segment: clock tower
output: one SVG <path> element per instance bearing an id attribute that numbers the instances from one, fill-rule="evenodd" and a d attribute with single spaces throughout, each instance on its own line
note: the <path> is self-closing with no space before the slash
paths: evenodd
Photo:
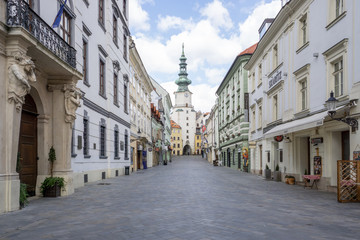
<path id="1" fill-rule="evenodd" d="M 180 58 L 180 70 L 178 76 L 178 78 L 175 82 L 178 86 L 177 92 L 174 92 L 175 96 L 175 106 L 173 107 L 173 111 L 171 115 L 171 119 L 176 122 L 181 126 L 182 132 L 182 138 L 184 147 L 183 152 L 184 155 L 193 154 L 195 149 L 195 143 L 196 121 L 196 112 L 193 107 L 192 102 L 192 94 L 188 87 L 191 83 L 191 80 L 188 78 L 186 58 L 184 52 L 184 43 L 182 46 L 182 54 Z"/>

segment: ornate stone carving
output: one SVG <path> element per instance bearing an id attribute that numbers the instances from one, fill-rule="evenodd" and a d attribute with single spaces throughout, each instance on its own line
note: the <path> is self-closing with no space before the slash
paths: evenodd
<path id="1" fill-rule="evenodd" d="M 80 108 L 80 101 L 81 93 L 80 89 L 75 86 L 75 84 L 66 84 L 68 85 L 64 85 L 65 99 L 65 122 L 69 123 L 73 123 L 76 118 L 76 111 L 79 106 Z"/>
<path id="2" fill-rule="evenodd" d="M 35 65 L 31 59 L 25 55 L 18 52 L 14 57 L 16 62 L 9 66 L 9 80 L 8 95 L 8 99 L 9 103 L 14 102 L 17 110 L 19 112 L 25 100 L 25 96 L 29 93 L 31 88 L 30 83 L 32 82 L 36 82 L 36 77 L 34 69 L 35 69 Z"/>

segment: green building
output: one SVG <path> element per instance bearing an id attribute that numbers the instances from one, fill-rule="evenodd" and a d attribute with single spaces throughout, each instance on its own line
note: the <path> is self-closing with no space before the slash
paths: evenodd
<path id="1" fill-rule="evenodd" d="M 249 103 L 248 80 L 248 71 L 243 68 L 250 58 L 256 48 L 257 44 L 254 45 L 243 51 L 237 56 L 217 90 L 216 95 L 218 96 L 219 132 L 219 145 L 221 153 L 220 158 L 224 167 L 225 166 L 236 169 L 240 169 L 247 172 L 250 168 L 248 135 L 249 137 Z"/>

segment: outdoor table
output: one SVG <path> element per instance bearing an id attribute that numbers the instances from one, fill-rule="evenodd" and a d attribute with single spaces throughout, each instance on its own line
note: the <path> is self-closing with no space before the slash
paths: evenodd
<path id="1" fill-rule="evenodd" d="M 303 175 L 304 183 L 305 181 L 304 188 L 307 187 L 311 187 L 311 190 L 315 184 L 316 188 L 317 189 L 318 189 L 317 184 L 317 183 L 320 179 L 321 176 L 319 175 Z M 310 186 L 311 180 L 313 181 L 311 185 Z M 308 179 L 309 181 L 309 182 L 307 181 Z"/>

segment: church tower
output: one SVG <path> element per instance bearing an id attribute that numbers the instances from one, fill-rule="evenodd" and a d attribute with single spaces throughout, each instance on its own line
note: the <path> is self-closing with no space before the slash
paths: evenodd
<path id="1" fill-rule="evenodd" d="M 179 124 L 182 128 L 183 150 L 183 155 L 193 154 L 195 149 L 195 145 L 196 119 L 196 112 L 193 107 L 192 102 L 192 94 L 188 87 L 191 83 L 191 79 L 188 79 L 187 66 L 186 59 L 184 51 L 184 43 L 182 46 L 182 54 L 180 58 L 180 65 L 179 63 L 180 70 L 178 75 L 179 77 L 175 82 L 178 86 L 177 92 L 174 92 L 175 96 L 175 105 L 172 112 L 171 119 Z"/>

